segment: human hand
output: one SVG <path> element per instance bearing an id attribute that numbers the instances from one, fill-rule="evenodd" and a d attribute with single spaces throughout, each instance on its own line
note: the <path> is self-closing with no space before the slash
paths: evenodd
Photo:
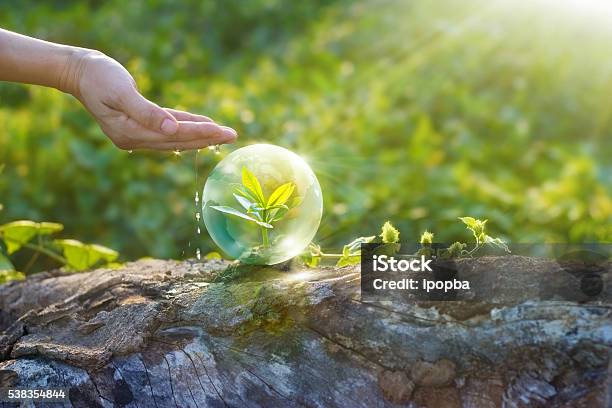
<path id="1" fill-rule="evenodd" d="M 233 142 L 237 137 L 236 131 L 228 127 L 217 125 L 209 117 L 161 107 L 143 97 L 139 92 L 133 78 L 123 66 L 113 59 L 99 52 L 87 50 L 76 54 L 69 60 L 60 80 L 60 87 L 73 94 L 86 108 L 98 122 L 102 130 L 118 148 L 127 150 L 140 149 L 171 150 L 183 150 L 203 148 L 207 146 Z"/>

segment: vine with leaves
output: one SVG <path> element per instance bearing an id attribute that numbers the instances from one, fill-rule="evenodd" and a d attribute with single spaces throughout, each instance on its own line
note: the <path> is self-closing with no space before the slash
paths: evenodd
<path id="1" fill-rule="evenodd" d="M 359 264 L 361 260 L 361 243 L 378 243 L 384 245 L 387 253 L 397 253 L 400 248 L 400 232 L 388 220 L 382 227 L 379 235 L 360 237 L 343 246 L 342 253 L 326 253 L 318 245 L 311 243 L 308 249 L 300 257 L 301 261 L 308 267 L 317 267 L 324 259 L 337 259 L 335 266 L 340 267 Z M 472 256 L 485 246 L 497 247 L 510 254 L 510 249 L 504 240 L 487 234 L 486 227 L 487 221 L 469 217 L 458 217 L 475 238 L 473 245 L 468 251 L 468 243 L 456 241 L 447 248 L 433 249 L 434 233 L 426 230 L 421 235 L 419 241 L 421 247 L 415 255 L 438 256 L 443 259 L 447 259 Z"/>

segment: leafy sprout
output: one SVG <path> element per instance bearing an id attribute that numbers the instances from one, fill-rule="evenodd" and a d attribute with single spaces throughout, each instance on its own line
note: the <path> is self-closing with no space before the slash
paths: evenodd
<path id="1" fill-rule="evenodd" d="M 345 245 L 341 253 L 326 253 L 318 245 L 311 243 L 307 250 L 301 255 L 301 260 L 307 267 L 317 267 L 324 257 L 337 259 L 336 266 L 340 267 L 359 264 L 361 260 L 361 244 L 372 243 L 379 244 L 377 252 L 392 255 L 398 252 L 400 247 L 399 240 L 400 232 L 388 221 L 382 226 L 380 235 L 376 236 L 360 237 Z M 474 247 L 470 250 L 466 250 L 468 243 L 455 242 L 447 248 L 439 250 L 434 248 L 434 233 L 426 230 L 422 234 L 419 240 L 421 247 L 415 255 L 423 255 L 429 257 L 433 255 L 439 256 L 443 259 L 470 257 L 485 245 L 496 247 L 502 249 L 507 253 L 511 252 L 506 242 L 499 238 L 493 237 L 487 234 L 486 227 L 487 220 L 482 220 L 471 217 L 459 217 L 469 231 L 471 231 L 475 239 Z"/>
<path id="2" fill-rule="evenodd" d="M 119 255 L 116 251 L 97 244 L 86 244 L 76 240 L 68 239 L 51 239 L 50 237 L 60 232 L 65 228 L 62 224 L 51 222 L 36 222 L 29 220 L 19 220 L 0 225 L 0 267 L 0 284 L 13 280 L 25 279 L 25 273 L 16 270 L 9 257 L 23 248 L 28 249 L 34 253 L 24 272 L 30 267 L 40 254 L 44 255 L 65 266 L 66 270 L 83 271 L 100 264 L 111 267 L 116 265 L 115 261 Z"/>
<path id="3" fill-rule="evenodd" d="M 242 208 L 242 211 L 228 206 L 210 206 L 216 210 L 240 218 L 258 225 L 261 231 L 262 241 L 262 247 L 270 247 L 268 231 L 274 229 L 274 223 L 282 220 L 290 209 L 300 204 L 300 199 L 296 197 L 289 201 L 295 190 L 295 183 L 289 182 L 283 184 L 276 188 L 268 198 L 265 197 L 260 183 L 256 176 L 249 170 L 245 167 L 242 168 L 242 184 L 238 184 L 234 188 L 233 196 Z"/>
<path id="4" fill-rule="evenodd" d="M 467 229 L 471 231 L 476 241 L 474 249 L 470 253 L 474 252 L 484 245 L 488 245 L 500 248 L 509 253 L 511 252 L 506 243 L 501 239 L 492 237 L 486 233 L 486 226 L 487 220 L 482 220 L 471 217 L 459 217 L 460 220 L 465 224 Z"/>

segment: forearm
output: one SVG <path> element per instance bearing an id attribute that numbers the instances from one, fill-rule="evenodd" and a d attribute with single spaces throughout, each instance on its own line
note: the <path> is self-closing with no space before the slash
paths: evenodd
<path id="1" fill-rule="evenodd" d="M 77 90 L 77 83 L 82 67 L 83 57 L 93 51 L 85 49 L 47 42 L 8 31 L 0 29 L 0 81 L 18 82 L 53 87 L 65 92 L 74 94 Z"/>

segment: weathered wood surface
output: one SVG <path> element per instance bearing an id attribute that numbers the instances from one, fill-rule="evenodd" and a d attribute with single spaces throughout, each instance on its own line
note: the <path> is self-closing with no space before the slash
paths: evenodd
<path id="1" fill-rule="evenodd" d="M 358 268 L 279 271 L 271 268 L 229 268 L 220 260 L 206 263 L 142 260 L 115 270 L 100 270 L 79 274 L 44 273 L 0 288 L 0 387 L 69 387 L 70 403 L 46 406 L 105 407 L 422 407 L 492 407 L 507 406 L 610 407 L 612 389 L 610 353 L 612 342 L 612 305 L 606 303 L 532 302 L 502 306 L 454 303 L 425 304 L 391 303 L 366 304 L 360 300 Z M 476 260 L 485 271 L 487 259 Z"/>

